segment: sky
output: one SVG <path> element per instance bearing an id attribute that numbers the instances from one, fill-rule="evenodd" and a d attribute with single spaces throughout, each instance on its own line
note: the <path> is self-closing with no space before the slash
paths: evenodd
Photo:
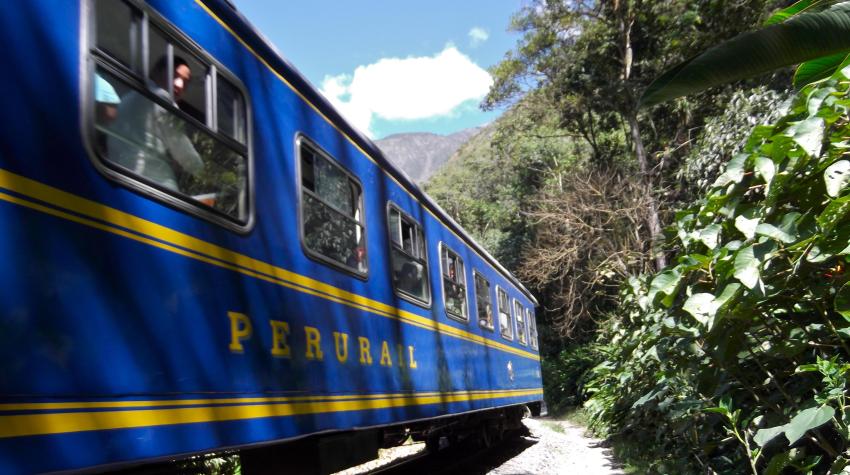
<path id="1" fill-rule="evenodd" d="M 428 132 L 447 134 L 494 121 L 504 110 L 482 112 L 478 106 L 493 82 L 487 69 L 496 64 L 516 45 L 519 34 L 507 31 L 512 16 L 521 8 L 522 0 L 314 0 L 307 2 L 292 0 L 235 0 L 236 6 L 314 86 L 318 88 L 360 131 L 376 140 L 400 132 Z"/>

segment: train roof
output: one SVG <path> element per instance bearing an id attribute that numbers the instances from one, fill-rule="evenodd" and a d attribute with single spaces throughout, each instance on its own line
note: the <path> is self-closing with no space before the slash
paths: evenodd
<path id="1" fill-rule="evenodd" d="M 235 6 L 230 0 L 195 0 L 200 4 L 208 8 L 214 13 L 256 54 L 262 57 L 272 69 L 281 75 L 329 120 L 351 141 L 389 173 L 403 188 L 433 213 L 436 218 L 463 239 L 469 246 L 503 274 L 537 306 L 537 301 L 530 291 L 510 272 L 506 269 L 485 249 L 479 244 L 450 216 L 431 198 L 423 191 L 402 171 L 394 166 L 384 155 L 377 145 L 348 122 L 315 87 L 284 56 Z"/>

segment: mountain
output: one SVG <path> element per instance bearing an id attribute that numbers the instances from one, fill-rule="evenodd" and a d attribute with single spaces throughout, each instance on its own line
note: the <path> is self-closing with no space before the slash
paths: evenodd
<path id="1" fill-rule="evenodd" d="M 441 135 L 430 133 L 404 133 L 391 135 L 375 142 L 384 154 L 391 162 L 402 170 L 416 183 L 421 185 L 431 177 L 459 148 L 480 131 L 481 127 L 467 129 L 448 135 Z"/>

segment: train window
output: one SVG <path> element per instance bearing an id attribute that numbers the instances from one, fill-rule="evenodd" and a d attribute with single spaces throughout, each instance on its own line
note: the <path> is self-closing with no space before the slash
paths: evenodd
<path id="1" fill-rule="evenodd" d="M 188 44 L 178 32 L 150 12 L 138 10 L 121 0 L 98 0 L 95 5 L 95 44 L 91 50 L 95 65 L 92 84 L 94 135 L 93 146 L 98 156 L 109 169 L 127 178 L 121 181 L 191 211 L 200 211 L 203 216 L 231 227 L 234 223 L 239 230 L 249 222 L 249 154 L 246 140 L 216 129 L 216 106 L 221 100 L 244 104 L 244 95 L 235 87 L 233 79 L 225 79 L 226 72 Z M 247 111 L 244 106 L 221 111 L 223 122 L 245 124 Z"/>
<path id="2" fill-rule="evenodd" d="M 500 332 L 503 338 L 513 340 L 513 325 L 511 317 L 511 313 L 508 295 L 504 290 L 497 286 L 498 306 L 500 328 Z"/>
<path id="3" fill-rule="evenodd" d="M 241 143 L 245 143 L 245 126 L 244 119 L 245 115 L 242 95 L 239 92 L 231 83 L 223 79 L 219 79 L 217 86 L 217 126 L 218 130 Z"/>
<path id="4" fill-rule="evenodd" d="M 426 306 L 430 306 L 430 294 L 425 241 L 422 227 L 411 217 L 403 213 L 393 205 L 389 205 L 387 214 L 391 248 L 392 279 L 394 287 L 402 298 L 411 299 L 415 303 Z"/>
<path id="5" fill-rule="evenodd" d="M 301 229 L 303 243 L 309 253 L 321 260 L 362 276 L 366 275 L 368 270 L 362 200 L 362 189 L 359 182 L 326 154 L 321 151 L 304 137 L 299 137 L 298 144 L 301 184 Z"/>
<path id="6" fill-rule="evenodd" d="M 518 300 L 514 299 L 513 301 L 517 330 L 518 339 L 520 344 L 527 345 L 527 341 L 526 328 L 525 320 L 524 309 Z"/>
<path id="7" fill-rule="evenodd" d="M 490 330 L 494 330 L 493 316 L 491 294 L 491 286 L 489 281 L 476 271 L 473 271 L 475 287 L 477 313 L 480 326 Z"/>
<path id="8" fill-rule="evenodd" d="M 98 47 L 111 57 L 131 69 L 138 66 L 133 60 L 140 43 L 139 39 L 138 19 L 142 16 L 128 5 L 120 1 L 110 0 L 97 0 L 96 5 L 96 42 Z"/>
<path id="9" fill-rule="evenodd" d="M 535 318 L 529 309 L 526 309 L 526 319 L 528 323 L 529 329 L 529 338 L 532 348 L 538 349 L 538 337 Z"/>
<path id="10" fill-rule="evenodd" d="M 454 252 L 448 248 L 445 244 L 441 243 L 440 249 L 443 289 L 444 303 L 447 314 L 451 317 L 465 321 L 468 321 L 466 301 L 466 286 L 464 266 L 462 259 Z"/>

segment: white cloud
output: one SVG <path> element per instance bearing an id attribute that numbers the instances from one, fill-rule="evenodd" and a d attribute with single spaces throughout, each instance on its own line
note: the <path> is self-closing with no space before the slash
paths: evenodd
<path id="1" fill-rule="evenodd" d="M 470 100 L 480 100 L 488 91 L 493 81 L 488 72 L 474 63 L 452 45 L 447 45 L 443 51 L 431 57 L 384 58 L 372 64 L 357 67 L 352 75 L 326 76 L 321 85 L 321 91 L 344 116 L 367 135 L 372 136 L 371 125 L 375 118 L 390 120 L 415 120 L 449 115 L 462 104 Z"/>
<path id="2" fill-rule="evenodd" d="M 482 28 L 478 27 L 474 27 L 469 31 L 468 35 L 471 41 L 471 46 L 475 47 L 484 42 L 489 38 L 489 33 Z"/>

